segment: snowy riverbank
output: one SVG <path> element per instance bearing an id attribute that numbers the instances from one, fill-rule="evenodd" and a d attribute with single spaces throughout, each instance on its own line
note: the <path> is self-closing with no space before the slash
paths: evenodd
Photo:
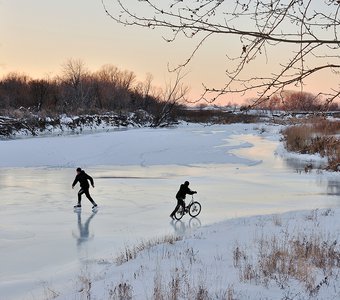
<path id="1" fill-rule="evenodd" d="M 179 234 L 184 223 L 178 221 L 178 235 L 165 237 L 161 242 L 154 240 L 141 242 L 135 245 L 130 245 L 123 249 L 121 255 L 107 262 L 109 266 L 103 269 L 101 273 L 83 273 L 78 282 L 74 292 L 57 298 L 58 299 L 84 299 L 88 296 L 92 299 L 292 299 L 340 299 L 340 250 L 339 246 L 340 232 L 340 208 L 317 210 L 235 219 L 193 230 L 183 235 Z"/>
<path id="2" fill-rule="evenodd" d="M 293 162 L 282 160 L 287 154 L 280 145 L 280 126 L 261 124 L 206 125 L 182 124 L 175 128 L 144 128 L 93 134 L 34 138 L 0 141 L 0 150 L 2 155 L 0 180 L 3 208 L 1 212 L 0 287 L 8 299 L 49 299 L 58 295 L 60 299 L 116 299 L 124 295 L 133 299 L 161 299 L 161 295 L 174 295 L 181 299 L 282 299 L 307 299 L 311 296 L 317 299 L 336 299 L 339 295 L 338 275 L 339 271 L 339 245 L 333 243 L 339 240 L 339 174 L 313 171 L 304 174 L 304 164 L 319 161 L 317 156 L 290 155 Z M 77 193 L 69 188 L 75 173 L 73 169 L 79 165 L 95 177 L 96 188 L 91 191 L 100 204 L 100 211 L 95 215 L 88 214 L 86 207 L 80 215 L 70 211 Z M 203 211 L 197 220 L 185 216 L 182 222 L 170 222 L 168 215 L 174 204 L 174 195 L 179 184 L 188 179 L 198 192 L 197 199 L 203 203 Z M 329 258 L 327 264 L 317 265 L 313 260 L 315 252 L 324 253 Z M 289 274 L 276 270 L 273 261 L 292 270 Z M 313 253 L 305 260 L 297 255 L 296 250 Z M 132 253 L 127 262 L 125 253 Z M 295 212 L 273 215 L 289 211 Z"/>

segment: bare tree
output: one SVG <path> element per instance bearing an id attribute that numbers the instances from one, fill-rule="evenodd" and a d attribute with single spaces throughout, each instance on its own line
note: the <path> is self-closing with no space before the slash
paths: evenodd
<path id="1" fill-rule="evenodd" d="M 322 108 L 324 104 L 322 103 L 320 98 L 310 93 L 304 92 L 291 91 L 287 91 L 278 95 L 274 95 L 266 101 L 264 101 L 258 105 L 259 108 L 273 110 L 278 109 L 276 110 L 293 111 L 318 111 Z"/>
<path id="2" fill-rule="evenodd" d="M 89 99 L 87 97 L 89 92 L 88 85 L 89 73 L 85 66 L 85 64 L 82 60 L 78 59 L 68 59 L 62 66 L 62 70 L 63 78 L 62 78 L 65 82 L 71 89 L 66 93 L 65 98 L 65 102 L 66 106 L 70 105 L 74 107 L 86 106 Z"/>
<path id="3" fill-rule="evenodd" d="M 171 115 L 175 108 L 186 101 L 186 96 L 189 90 L 189 88 L 183 84 L 183 78 L 186 76 L 181 73 L 181 70 L 176 72 L 176 76 L 174 80 L 169 82 L 166 87 L 163 93 L 158 97 L 160 105 L 157 112 L 154 113 L 154 120 L 152 126 L 157 127 L 164 125 L 171 117 Z"/>
<path id="4" fill-rule="evenodd" d="M 96 74 L 101 81 L 110 83 L 115 85 L 116 83 L 117 77 L 119 72 L 120 72 L 116 66 L 109 64 L 107 64 L 101 67 L 101 68 Z"/>
<path id="5" fill-rule="evenodd" d="M 136 79 L 136 75 L 131 71 L 130 71 L 124 70 L 126 71 L 120 71 L 116 79 L 118 86 L 123 89 L 128 91 L 131 90 L 132 87 Z"/>
<path id="6" fill-rule="evenodd" d="M 144 83 L 142 83 L 141 90 L 141 94 L 145 97 L 149 96 L 153 94 L 152 92 L 153 88 L 152 86 L 153 76 L 151 73 L 147 73 L 146 78 Z"/>
<path id="7" fill-rule="evenodd" d="M 49 82 L 47 80 L 43 79 L 38 79 L 36 80 L 32 80 L 29 82 L 30 92 L 34 102 L 37 110 L 41 111 L 43 105 L 47 102 L 50 90 L 51 90 L 51 86 Z"/>
<path id="8" fill-rule="evenodd" d="M 68 59 L 62 66 L 62 72 L 63 74 L 65 79 L 76 89 L 81 85 L 81 82 L 84 76 L 86 75 L 87 71 L 85 65 L 85 64 L 82 60 L 78 59 Z"/>
<path id="9" fill-rule="evenodd" d="M 115 100 L 117 88 L 117 81 L 118 73 L 120 72 L 116 66 L 108 64 L 101 67 L 100 70 L 95 73 L 95 77 L 97 78 L 97 96 L 100 108 L 105 107 L 111 109 L 115 109 L 116 102 Z"/>
<path id="10" fill-rule="evenodd" d="M 232 43 L 237 44 L 237 52 L 226 48 L 227 66 L 225 85 L 218 87 L 209 87 L 204 85 L 201 99 L 212 102 L 222 95 L 256 92 L 256 99 L 253 104 L 259 104 L 274 95 L 295 85 L 302 92 L 306 80 L 318 74 L 323 74 L 327 71 L 335 76 L 339 76 L 340 64 L 340 46 L 339 35 L 340 25 L 340 0 L 233 0 L 170 0 L 166 1 L 150 0 L 102 0 L 103 6 L 109 17 L 122 24 L 164 30 L 163 37 L 167 42 L 173 42 L 183 36 L 196 42 L 190 54 L 176 69 L 188 65 L 203 45 L 216 36 L 221 36 L 229 39 Z M 321 90 L 318 96 L 323 95 L 327 104 L 340 97 L 340 87 L 338 85 L 325 90 Z M 261 57 L 273 65 L 267 73 L 260 69 L 256 74 L 250 71 Z"/>
<path id="11" fill-rule="evenodd" d="M 21 106 L 27 108 L 34 104 L 31 100 L 30 102 L 28 83 L 31 79 L 28 75 L 14 72 L 8 74 L 1 80 L 0 91 L 0 107 L 5 108 L 11 107 L 14 108 L 20 108 Z"/>

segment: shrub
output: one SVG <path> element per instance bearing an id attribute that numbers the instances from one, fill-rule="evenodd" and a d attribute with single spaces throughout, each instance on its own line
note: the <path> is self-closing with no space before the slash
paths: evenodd
<path id="1" fill-rule="evenodd" d="M 340 121 L 331 121 L 324 119 L 311 119 L 309 123 L 291 126 L 287 128 L 282 132 L 287 150 L 304 154 L 318 154 L 322 157 L 327 157 L 328 161 L 327 169 L 337 171 L 339 171 L 340 161 L 340 139 L 334 135 L 340 133 Z"/>
<path id="2" fill-rule="evenodd" d="M 317 234 L 310 236 L 301 235 L 297 237 L 292 237 L 286 236 L 283 240 L 276 236 L 269 238 L 262 238 L 257 241 L 259 252 L 255 263 L 252 262 L 249 255 L 244 250 L 242 255 L 236 255 L 240 258 L 234 266 L 239 270 L 240 280 L 244 282 L 253 282 L 267 286 L 272 279 L 279 287 L 283 288 L 287 285 L 289 280 L 294 279 L 302 284 L 311 296 L 317 294 L 321 286 L 328 282 L 328 276 L 330 276 L 340 267 L 340 253 L 338 244 L 336 240 L 327 240 L 323 237 Z M 317 280 L 318 274 L 324 274 L 323 280 Z M 241 253 L 237 246 L 234 250 L 234 258 L 236 253 Z"/>

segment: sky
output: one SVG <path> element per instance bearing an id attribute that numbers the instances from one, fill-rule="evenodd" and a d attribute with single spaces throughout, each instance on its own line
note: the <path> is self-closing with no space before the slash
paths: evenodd
<path id="1" fill-rule="evenodd" d="M 168 65 L 175 66 L 179 63 L 183 63 L 195 46 L 189 40 L 180 40 L 174 43 L 165 43 L 160 32 L 133 27 L 128 27 L 118 24 L 107 16 L 100 0 L 35 0 L 31 1 L 17 0 L 0 0 L 0 77 L 12 72 L 18 72 L 27 74 L 34 78 L 51 77 L 61 74 L 62 65 L 69 59 L 81 59 L 89 70 L 95 71 L 105 64 L 112 64 L 123 70 L 129 70 L 136 74 L 138 80 L 144 81 L 148 73 L 152 74 L 154 79 L 153 84 L 163 88 L 174 78 L 174 74 L 168 72 Z M 185 71 L 187 75 L 182 82 L 190 88 L 190 96 L 192 100 L 198 97 L 202 91 L 202 83 L 211 87 L 221 87 L 225 79 L 225 71 L 228 67 L 225 52 L 240 45 L 224 38 L 211 40 L 203 46 L 199 53 Z M 272 64 L 260 59 L 254 67 L 254 71 L 270 70 Z M 319 84 L 330 80 L 324 76 L 315 79 L 308 88 L 317 92 Z M 241 99 L 235 96 L 223 100 L 227 102 L 235 102 Z"/>
<path id="2" fill-rule="evenodd" d="M 175 61 L 181 51 L 178 47 L 164 42 L 161 36 L 157 33 L 139 28 L 128 28 L 116 23 L 106 15 L 100 0 L 60 0 L 56 1 L 46 0 L 25 1 L 21 0 L 0 0 L 0 76 L 13 72 L 23 72 L 35 77 L 53 76 L 61 73 L 62 66 L 69 58 L 82 60 L 90 70 L 95 71 L 105 64 L 112 64 L 123 70 L 133 71 L 142 82 L 149 73 L 153 74 L 155 86 L 164 86 L 174 78 L 173 74 L 169 74 L 167 65 Z M 198 70 L 190 70 L 191 75 Z"/>

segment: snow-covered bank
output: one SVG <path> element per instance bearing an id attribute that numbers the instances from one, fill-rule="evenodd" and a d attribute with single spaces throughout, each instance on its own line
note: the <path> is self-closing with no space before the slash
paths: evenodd
<path id="1" fill-rule="evenodd" d="M 151 129 L 143 128 L 87 135 L 34 138 L 0 141 L 1 161 L 0 184 L 3 208 L 0 212 L 1 225 L 0 230 L 0 289 L 7 299 L 41 299 L 42 281 L 46 287 L 45 294 L 51 298 L 58 294 L 64 299 L 76 299 L 90 297 L 94 299 L 108 299 L 107 294 L 130 292 L 132 286 L 135 299 L 145 299 L 146 291 L 153 291 L 155 281 L 158 292 L 166 291 L 169 281 L 187 285 L 182 290 L 189 289 L 184 278 L 197 280 L 191 285 L 194 296 L 197 282 L 202 283 L 201 293 L 205 295 L 205 283 L 220 280 L 216 277 L 222 270 L 215 264 L 230 260 L 234 250 L 233 245 L 240 243 L 240 253 L 245 253 L 246 257 L 252 257 L 251 248 L 257 245 L 251 237 L 252 230 L 259 227 L 256 222 L 261 222 L 264 231 L 275 223 L 274 229 L 285 231 L 285 217 L 261 217 L 255 222 L 241 219 L 223 222 L 231 218 L 314 208 L 331 208 L 331 212 L 322 211 L 320 217 L 338 216 L 339 185 L 332 186 L 321 179 L 326 175 L 314 172 L 301 174 L 281 160 L 278 149 L 280 127 L 263 124 L 240 124 L 207 126 L 196 124 L 182 124 L 176 128 Z M 204 207 L 196 224 L 185 217 L 183 222 L 171 223 L 168 216 L 174 205 L 176 189 L 186 178 L 200 192 L 196 195 Z M 96 188 L 90 191 L 100 205 L 99 213 L 93 215 L 88 211 L 89 205 L 84 199 L 84 210 L 79 214 L 74 214 L 72 210 L 77 191 L 72 191 L 70 186 L 78 166 L 84 167 L 95 179 Z M 183 240 L 170 245 L 160 245 L 140 253 L 141 257 L 120 266 L 111 263 L 126 247 L 134 249 L 134 245 L 139 241 L 173 233 L 174 229 Z M 243 299 L 240 290 L 232 290 L 222 274 L 218 292 L 226 291 L 237 299 Z M 231 274 L 237 284 L 238 268 L 226 269 Z M 203 238 L 198 240 L 194 232 L 189 233 L 195 225 L 204 226 L 196 232 Z M 216 266 L 210 280 L 211 269 L 200 263 Z M 155 264 L 149 263 L 145 255 L 155 260 Z M 140 263 L 141 269 L 137 270 L 134 261 Z M 252 225 L 243 229 L 241 225 L 248 223 Z M 165 252 L 156 254 L 157 248 Z M 333 182 L 339 179 L 335 173 Z M 263 289 L 260 283 L 255 289 Z M 119 282 L 114 278 L 120 274 Z M 301 225 L 306 220 L 302 216 Z M 211 225 L 219 221 L 224 223 Z M 250 249 L 250 254 L 244 250 Z"/>
<path id="2" fill-rule="evenodd" d="M 122 128 L 126 129 L 131 128 L 145 126 L 150 126 L 152 123 L 152 118 L 146 111 L 141 110 L 133 113 L 120 114 L 114 113 L 110 113 L 99 115 L 88 115 L 70 116 L 63 114 L 59 116 L 51 117 L 43 117 L 30 113 L 25 116 L 18 118 L 3 116 L 0 115 L 0 139 L 39 136 L 64 135 L 69 134 L 77 134 L 84 133 L 116 130 Z"/>
<path id="3" fill-rule="evenodd" d="M 340 209 L 317 210 L 235 219 L 194 230 L 184 235 L 180 241 L 168 237 L 166 242 L 148 248 L 145 242 L 122 249 L 123 255 L 131 250 L 136 252 L 136 258 L 127 259 L 121 264 L 114 261 L 99 274 L 84 274 L 75 288 L 76 292 L 61 296 L 56 299 L 81 299 L 86 296 L 95 299 L 258 299 L 339 299 L 340 295 Z M 179 235 L 182 222 L 178 221 Z"/>

